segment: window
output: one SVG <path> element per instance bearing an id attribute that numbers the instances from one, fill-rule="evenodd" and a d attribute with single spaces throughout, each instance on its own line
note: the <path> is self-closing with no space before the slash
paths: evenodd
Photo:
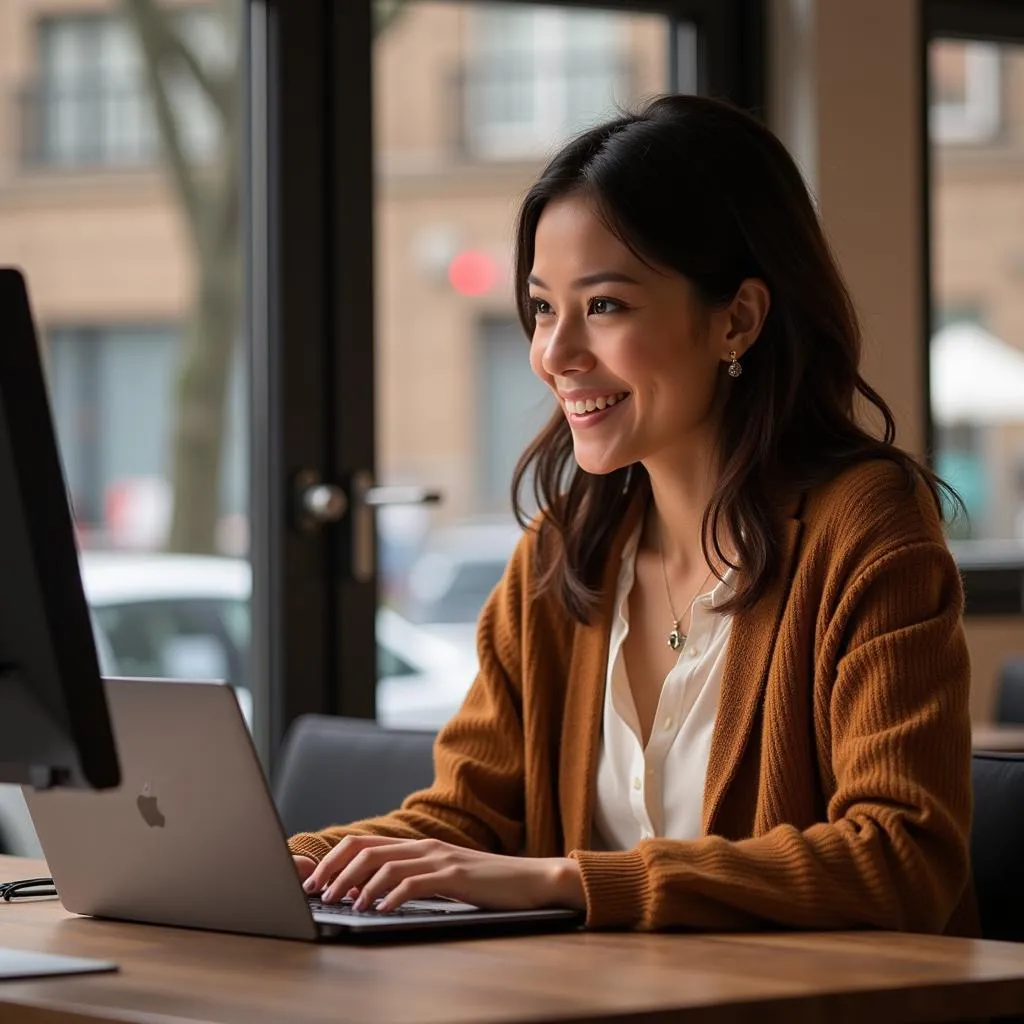
<path id="1" fill-rule="evenodd" d="M 39 81 L 25 94 L 25 160 L 52 166 L 124 166 L 153 164 L 159 156 L 160 141 L 152 105 L 143 54 L 136 31 L 124 19 L 108 14 L 43 19 L 38 26 Z M 176 69 L 168 71 L 168 96 L 174 118 L 180 127 L 182 148 L 189 159 L 209 159 L 216 151 L 217 122 L 212 108 L 193 78 Z M 173 19 L 173 29 L 201 67 L 223 73 L 233 62 L 220 21 L 207 8 L 180 11 Z"/>
<path id="2" fill-rule="evenodd" d="M 472 11 L 474 48 L 466 63 L 464 96 L 468 148 L 473 156 L 500 159 L 539 157 L 562 137 L 613 112 L 615 104 L 630 100 L 630 79 L 626 53 L 622 46 L 621 17 L 601 11 L 503 4 L 477 4 Z"/>
<path id="3" fill-rule="evenodd" d="M 295 526 L 296 468 L 345 487 L 351 471 L 371 470 L 382 483 L 422 483 L 446 493 L 440 509 L 394 508 L 378 512 L 381 576 L 401 581 L 435 529 L 477 518 L 490 502 L 480 472 L 480 324 L 512 315 L 507 288 L 508 214 L 544 157 L 536 131 L 502 157 L 468 160 L 475 114 L 465 83 L 484 68 L 474 18 L 493 10 L 491 3 L 424 0 L 342 3 L 153 0 L 163 25 L 177 25 L 196 61 L 169 68 L 161 80 L 182 137 L 183 164 L 172 162 L 149 101 L 151 76 L 135 28 L 124 30 L 136 3 L 0 2 L 4 56 L 3 101 L 17 121 L 0 134 L 0 228 L 5 260 L 25 268 L 46 339 L 59 439 L 86 523 L 82 538 L 88 551 L 103 543 L 109 490 L 120 465 L 147 477 L 169 472 L 168 487 L 151 487 L 139 504 L 170 504 L 175 549 L 199 553 L 252 552 L 252 609 L 233 609 L 224 624 L 237 648 L 250 646 L 256 745 L 268 761 L 289 722 L 302 713 L 372 714 L 377 638 L 414 670 L 380 707 L 420 722 L 425 676 L 436 683 L 438 717 L 451 708 L 452 682 L 471 679 L 473 666 L 450 668 L 447 646 L 412 653 L 410 623 L 395 621 L 394 637 L 380 626 L 375 580 L 354 582 L 348 561 L 352 516 L 309 530 Z M 647 3 L 562 7 L 561 79 L 557 132 L 662 89 L 703 89 L 761 110 L 759 0 L 653 0 Z M 452 283 L 451 258 L 467 247 L 489 256 L 483 292 L 460 294 Z M 568 34 L 578 14 L 594 16 L 578 42 Z M 612 53 L 615 73 L 577 57 Z M 544 121 L 537 84 L 530 85 L 532 120 Z M 552 5 L 519 4 L 517 16 L 551 12 Z M 153 174 L 95 174 L 140 167 Z M 26 166 L 48 171 L 28 181 Z M 245 508 L 250 465 L 253 500 Z"/>
<path id="4" fill-rule="evenodd" d="M 930 393 L 936 468 L 961 491 L 971 519 L 953 526 L 955 538 L 977 541 L 1024 541 L 1024 308 L 1020 284 L 1022 258 L 1019 211 L 1024 203 L 1024 165 L 1018 155 L 1024 136 L 1024 44 L 959 41 L 939 37 L 929 42 L 930 98 L 932 334 L 930 348 Z M 1001 130 L 1006 145 L 965 150 L 965 144 L 989 141 Z"/>
<path id="5" fill-rule="evenodd" d="M 940 144 L 978 144 L 992 141 L 997 136 L 1000 126 L 1001 105 L 1000 88 L 1000 48 L 994 44 L 940 40 L 932 43 L 929 52 L 930 90 L 930 127 L 933 140 Z"/>
<path id="6" fill-rule="evenodd" d="M 171 511 L 169 447 L 167 442 L 173 427 L 176 375 L 181 356 L 178 330 L 169 326 L 58 328 L 49 333 L 47 359 L 52 404 L 74 513 L 82 537 L 90 545 L 149 549 L 160 548 L 166 543 Z M 229 386 L 227 422 L 223 445 L 217 546 L 223 554 L 238 554 L 245 550 L 246 540 L 237 523 L 247 504 L 247 465 L 244 444 L 245 383 L 240 358 L 236 357 Z"/>

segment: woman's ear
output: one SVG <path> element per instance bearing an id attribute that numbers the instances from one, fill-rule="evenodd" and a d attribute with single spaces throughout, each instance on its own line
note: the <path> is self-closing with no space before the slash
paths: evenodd
<path id="1" fill-rule="evenodd" d="M 734 351 L 739 358 L 753 345 L 758 338 L 771 305 L 771 296 L 767 285 L 760 278 L 747 278 L 740 285 L 727 310 L 727 327 L 725 338 L 726 351 L 722 353 L 722 358 L 728 361 Z"/>

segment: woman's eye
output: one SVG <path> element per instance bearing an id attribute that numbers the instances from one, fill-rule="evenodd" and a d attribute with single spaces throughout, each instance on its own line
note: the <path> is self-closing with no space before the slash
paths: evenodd
<path id="1" fill-rule="evenodd" d="M 531 298 L 530 305 L 534 316 L 547 315 L 552 312 L 550 304 L 541 299 L 535 298 Z"/>
<path id="2" fill-rule="evenodd" d="M 591 301 L 589 311 L 591 314 L 602 315 L 614 312 L 622 308 L 620 303 L 607 298 L 596 298 Z"/>

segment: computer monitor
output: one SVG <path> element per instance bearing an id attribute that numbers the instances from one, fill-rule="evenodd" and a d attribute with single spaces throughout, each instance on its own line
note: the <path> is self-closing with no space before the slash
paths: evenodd
<path id="1" fill-rule="evenodd" d="M 120 769 L 102 683 L 89 613 L 81 579 L 74 529 L 25 282 L 18 270 L 0 267 L 0 780 L 46 788 L 57 785 L 108 789 L 120 784 Z"/>

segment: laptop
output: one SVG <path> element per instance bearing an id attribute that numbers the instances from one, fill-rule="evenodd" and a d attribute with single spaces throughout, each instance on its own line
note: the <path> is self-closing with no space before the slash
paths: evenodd
<path id="1" fill-rule="evenodd" d="M 106 697 L 121 761 L 122 786 L 114 791 L 24 789 L 25 799 L 62 904 L 70 912 L 97 917 L 302 940 L 372 938 L 453 937 L 458 933 L 487 934 L 567 928 L 582 922 L 580 912 L 561 908 L 518 911 L 491 911 L 445 899 L 413 900 L 392 912 L 354 911 L 349 903 L 325 905 L 303 892 L 273 800 L 233 689 L 220 683 L 142 679 L 105 679 Z M 359 785 L 359 779 L 325 779 L 323 785 Z"/>

